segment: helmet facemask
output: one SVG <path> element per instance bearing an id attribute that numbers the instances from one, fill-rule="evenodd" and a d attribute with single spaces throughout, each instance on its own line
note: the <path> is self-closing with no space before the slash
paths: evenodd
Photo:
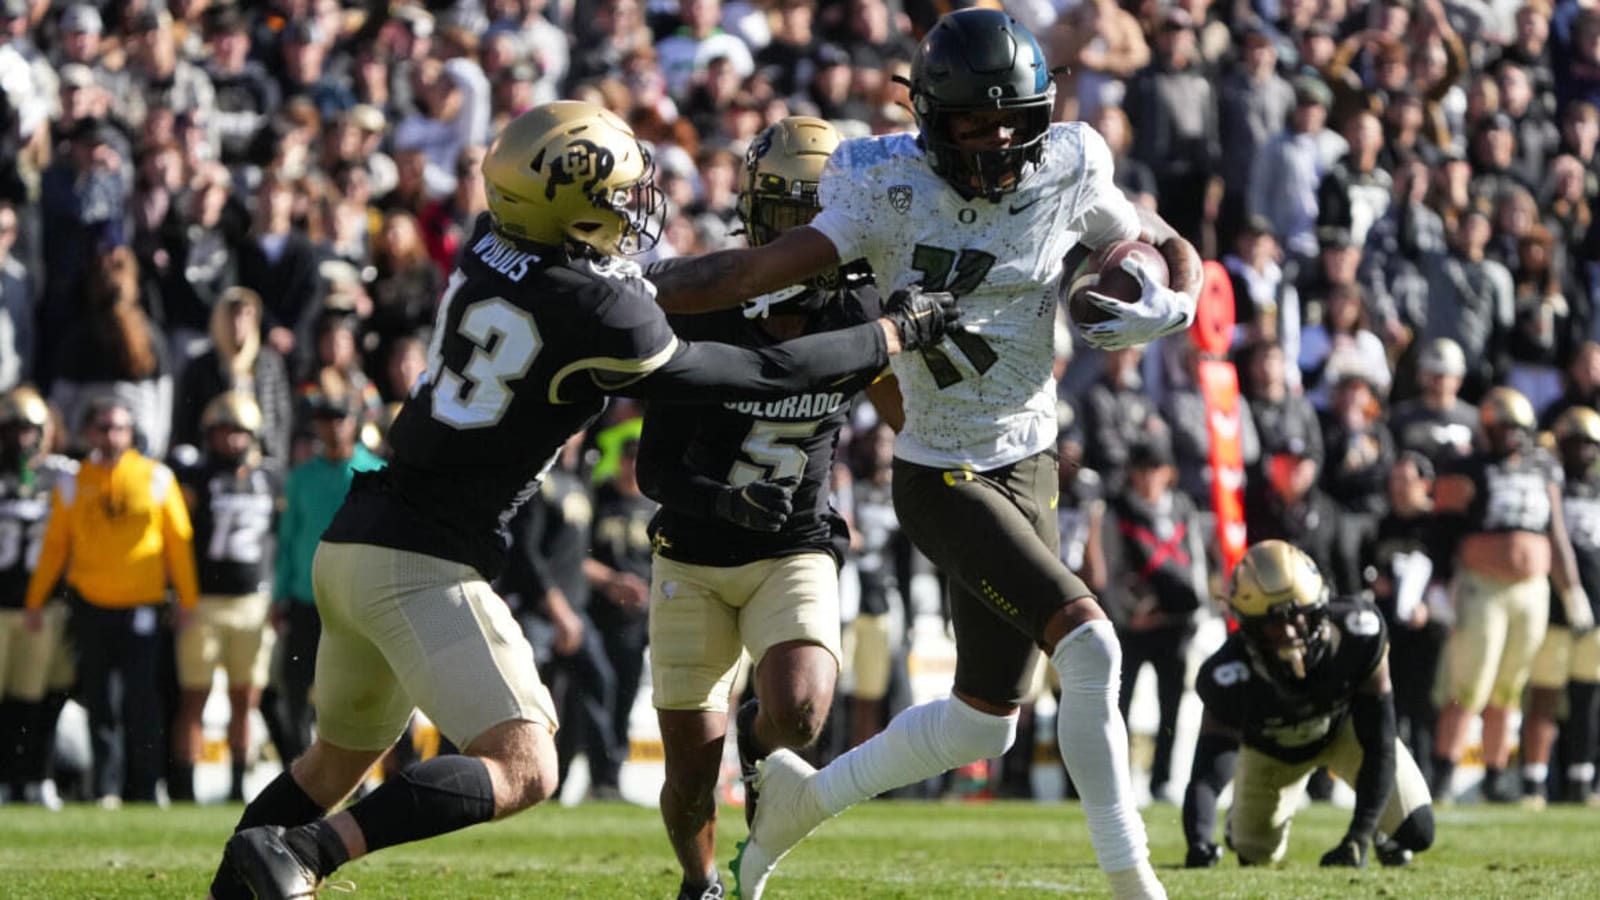
<path id="1" fill-rule="evenodd" d="M 921 102 L 929 111 L 918 114 L 922 125 L 922 139 L 929 155 L 930 167 L 964 196 L 998 201 L 1004 194 L 1017 190 L 1024 179 L 1042 160 L 1053 106 L 1053 84 L 1046 96 L 1011 105 L 997 100 L 993 106 L 956 108 Z M 988 149 L 967 149 L 960 146 L 954 133 L 955 120 L 960 114 L 982 112 L 992 110 L 1011 110 L 1012 144 L 1008 147 Z"/>
<path id="2" fill-rule="evenodd" d="M 600 223 L 584 221 L 575 222 L 572 227 L 577 242 L 601 251 L 629 255 L 644 253 L 655 247 L 660 238 L 665 218 L 666 203 L 664 194 L 655 183 L 655 162 L 653 156 L 641 144 L 639 148 L 642 155 L 643 166 L 639 178 L 631 183 L 610 188 L 586 186 L 586 193 L 594 209 L 614 215 L 621 221 L 614 249 L 605 247 L 603 241 L 590 242 L 582 239 L 584 234 L 602 231 Z"/>
<path id="3" fill-rule="evenodd" d="M 1327 608 L 1326 603 L 1298 604 L 1291 601 L 1274 606 L 1265 616 L 1240 617 L 1240 625 L 1245 634 L 1247 650 L 1253 662 L 1275 682 L 1288 686 L 1303 682 L 1309 673 L 1322 658 L 1327 648 L 1326 630 Z"/>

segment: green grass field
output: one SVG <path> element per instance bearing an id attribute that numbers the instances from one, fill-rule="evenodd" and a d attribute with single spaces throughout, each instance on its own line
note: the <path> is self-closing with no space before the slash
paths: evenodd
<path id="1" fill-rule="evenodd" d="M 1105 882 L 1094 865 L 1082 816 L 1075 805 L 1017 803 L 955 804 L 875 802 L 850 811 L 821 830 L 786 860 L 769 886 L 770 898 L 948 898 L 1106 895 Z M 1600 811 L 1557 808 L 1543 813 L 1468 805 L 1440 811 L 1439 845 L 1404 870 L 1321 871 L 1315 861 L 1342 833 L 1347 814 L 1324 806 L 1301 813 L 1287 864 L 1278 870 L 1240 870 L 1231 858 L 1216 870 L 1192 872 L 1172 867 L 1183 857 L 1177 808 L 1161 805 L 1146 811 L 1156 862 L 1173 898 L 1242 898 L 1384 897 L 1397 898 L 1593 898 L 1600 892 Z M 566 809 L 553 807 L 423 844 L 390 849 L 339 873 L 357 884 L 355 898 L 673 898 L 677 885 L 675 867 L 654 811 L 614 803 Z M 172 810 L 72 808 L 58 815 L 9 805 L 0 809 L 0 895 L 9 898 L 201 898 L 238 806 Z M 744 828 L 739 810 L 724 810 L 719 857 L 724 866 Z"/>

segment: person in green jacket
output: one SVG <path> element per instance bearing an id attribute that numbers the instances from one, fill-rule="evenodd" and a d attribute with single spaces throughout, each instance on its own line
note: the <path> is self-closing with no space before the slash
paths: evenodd
<path id="1" fill-rule="evenodd" d="M 310 697 L 321 625 L 315 605 L 311 576 L 313 558 L 319 541 L 343 501 L 355 473 L 380 469 L 386 464 L 357 439 L 361 426 L 359 396 L 312 391 L 303 398 L 319 445 L 319 453 L 290 471 L 286 482 L 279 522 L 276 567 L 273 587 L 274 615 L 280 631 L 280 657 L 276 672 L 276 710 L 264 709 L 264 713 L 277 716 L 280 727 L 273 730 L 281 759 L 294 760 L 309 747 L 313 717 Z"/>

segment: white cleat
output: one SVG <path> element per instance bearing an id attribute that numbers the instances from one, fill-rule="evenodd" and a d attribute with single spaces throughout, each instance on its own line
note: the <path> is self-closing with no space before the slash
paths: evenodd
<path id="1" fill-rule="evenodd" d="M 1135 868 L 1112 873 L 1108 873 L 1114 900 L 1167 900 L 1167 895 L 1153 868 L 1148 861 L 1142 861 Z"/>
<path id="2" fill-rule="evenodd" d="M 813 777 L 816 770 L 797 755 L 785 748 L 770 754 L 758 764 L 756 785 L 761 797 L 751 828 L 750 837 L 739 845 L 739 852 L 733 862 L 734 896 L 743 900 L 760 900 L 766 882 L 778 862 L 795 846 L 829 817 L 815 793 Z"/>

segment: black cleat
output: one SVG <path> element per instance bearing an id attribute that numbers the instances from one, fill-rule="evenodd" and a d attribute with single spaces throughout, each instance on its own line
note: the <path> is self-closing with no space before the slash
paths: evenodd
<path id="1" fill-rule="evenodd" d="M 315 896 L 321 880 L 312 865 L 295 853 L 284 839 L 286 829 L 280 826 L 260 826 L 238 832 L 229 840 L 225 848 L 224 865 L 232 868 L 235 877 L 250 892 L 244 896 L 265 900 L 298 900 Z"/>
<path id="2" fill-rule="evenodd" d="M 1413 859 L 1413 852 L 1392 840 L 1382 840 L 1376 844 L 1375 853 L 1381 865 L 1385 867 L 1401 867 L 1409 865 Z"/>
<path id="3" fill-rule="evenodd" d="M 752 699 L 739 706 L 735 719 L 737 747 L 742 781 L 745 789 L 744 815 L 748 827 L 753 823 L 758 795 L 755 785 L 757 775 L 756 762 L 766 755 L 760 749 L 756 741 L 755 722 L 759 709 L 758 700 Z"/>
<path id="4" fill-rule="evenodd" d="M 723 900 L 727 896 L 723 885 L 718 874 L 709 884 L 698 886 L 692 886 L 685 881 L 680 883 L 680 890 L 675 900 Z"/>

